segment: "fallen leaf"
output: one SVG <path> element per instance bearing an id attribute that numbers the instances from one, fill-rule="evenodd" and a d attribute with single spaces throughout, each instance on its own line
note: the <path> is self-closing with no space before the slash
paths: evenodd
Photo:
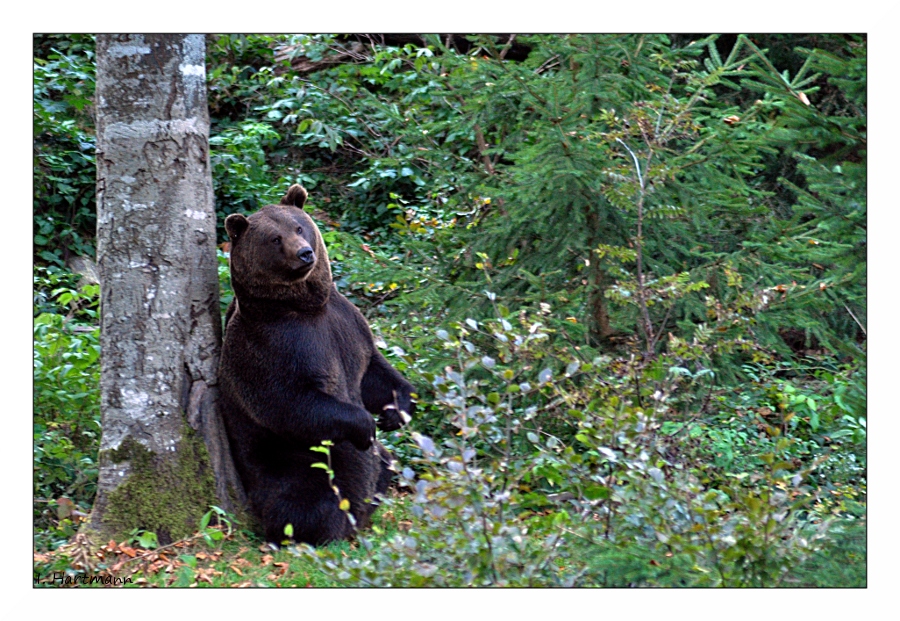
<path id="1" fill-rule="evenodd" d="M 202 581 L 205 582 L 209 584 L 213 584 L 213 580 L 209 574 L 202 571 L 198 573 L 197 580 L 198 582 Z"/>

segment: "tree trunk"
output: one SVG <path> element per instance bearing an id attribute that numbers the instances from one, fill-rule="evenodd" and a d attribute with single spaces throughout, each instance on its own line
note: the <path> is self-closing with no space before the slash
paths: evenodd
<path id="1" fill-rule="evenodd" d="M 605 298 L 605 292 L 608 285 L 605 271 L 601 268 L 601 259 L 592 252 L 599 246 L 601 240 L 600 233 L 601 229 L 600 220 L 593 206 L 592 201 L 587 200 L 585 204 L 585 216 L 588 232 L 589 265 L 588 314 L 588 324 L 590 335 L 595 344 L 599 346 L 606 346 L 614 332 L 611 326 Z"/>
<path id="2" fill-rule="evenodd" d="M 604 346 L 608 344 L 610 338 L 614 333 L 610 323 L 605 297 L 605 293 L 607 286 L 605 271 L 600 267 L 599 257 L 591 256 L 590 289 L 588 295 L 588 306 L 590 314 L 589 329 L 595 343 L 600 346 Z"/>
<path id="3" fill-rule="evenodd" d="M 97 246 L 101 293 L 101 394 L 102 430 L 98 492 L 89 526 L 107 537 L 137 528 L 156 532 L 162 543 L 192 533 L 211 503 L 230 511 L 245 498 L 231 458 L 223 426 L 215 410 L 215 389 L 221 334 L 216 251 L 216 223 L 208 149 L 209 122 L 205 83 L 205 48 L 203 35 L 102 35 L 97 37 L 96 125 L 97 129 Z"/>

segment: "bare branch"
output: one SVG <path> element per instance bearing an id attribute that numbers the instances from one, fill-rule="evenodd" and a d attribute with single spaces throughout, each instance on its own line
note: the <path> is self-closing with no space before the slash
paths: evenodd
<path id="1" fill-rule="evenodd" d="M 855 315 L 845 303 L 844 307 L 854 320 L 866 336 L 867 336 L 867 331 L 866 329 L 861 323 Z"/>

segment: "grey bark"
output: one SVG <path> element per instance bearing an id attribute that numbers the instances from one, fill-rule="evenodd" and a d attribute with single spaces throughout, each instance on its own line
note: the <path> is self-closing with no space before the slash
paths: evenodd
<path id="1" fill-rule="evenodd" d="M 112 492 L 133 473 L 129 461 L 114 462 L 114 453 L 129 437 L 153 453 L 155 460 L 177 460 L 186 422 L 204 437 L 216 478 L 219 506 L 232 511 L 231 495 L 242 502 L 243 492 L 233 466 L 223 426 L 215 411 L 216 377 L 221 337 L 216 251 L 216 222 L 208 149 L 209 120 L 205 84 L 205 47 L 203 35 L 102 35 L 97 37 L 96 125 L 97 129 L 97 248 L 101 293 L 101 389 L 102 433 L 98 493 L 90 523 L 100 528 Z"/>

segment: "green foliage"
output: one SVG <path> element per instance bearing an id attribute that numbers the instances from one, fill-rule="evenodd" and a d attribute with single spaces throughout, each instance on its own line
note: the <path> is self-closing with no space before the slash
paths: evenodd
<path id="1" fill-rule="evenodd" d="M 234 298 L 234 293 L 231 286 L 229 266 L 229 255 L 220 249 L 217 249 L 217 271 L 219 283 L 220 301 L 220 311 L 223 318 L 223 322 L 228 307 Z"/>
<path id="2" fill-rule="evenodd" d="M 867 552 L 866 537 L 866 526 L 865 521 L 851 520 L 837 523 L 830 533 L 831 539 L 824 548 L 814 554 L 798 567 L 785 582 L 785 586 L 832 588 L 837 585 L 847 588 L 865 588 L 867 584 L 867 565 L 865 561 Z"/>
<path id="3" fill-rule="evenodd" d="M 96 221 L 94 200 L 96 179 L 94 154 L 95 142 L 93 133 L 92 102 L 94 87 L 94 44 L 92 35 L 35 37 L 33 130 L 34 138 L 34 253 L 37 260 L 63 266 L 67 251 L 83 257 L 93 255 L 93 238 Z"/>
<path id="4" fill-rule="evenodd" d="M 219 507 L 212 505 L 209 510 L 201 517 L 199 525 L 199 532 L 207 544 L 213 545 L 214 543 L 222 540 L 232 533 L 234 525 L 235 518 Z M 226 530 L 209 526 L 213 517 L 216 517 L 215 524 L 224 526 Z M 142 547 L 150 547 L 142 543 Z"/>
<path id="5" fill-rule="evenodd" d="M 76 513 L 87 513 L 96 492 L 97 470 L 97 453 L 100 435 L 99 387 L 99 327 L 92 325 L 97 316 L 98 288 L 95 284 L 78 288 L 74 276 L 54 267 L 36 268 L 34 276 L 34 408 L 33 431 L 34 453 L 33 487 L 36 548 L 56 547 L 74 534 Z"/>
<path id="6" fill-rule="evenodd" d="M 438 105 L 445 93 L 436 80 L 440 66 L 431 60 L 432 51 L 409 47 L 377 49 L 366 56 L 366 65 L 340 64 L 318 73 L 315 81 L 283 71 L 286 59 L 266 66 L 218 66 L 210 72 L 211 110 L 233 111 L 240 106 L 250 114 L 238 116 L 279 134 L 281 138 L 264 146 L 267 157 L 278 165 L 279 173 L 316 190 L 317 198 L 342 215 L 343 225 L 348 230 L 366 229 L 381 234 L 399 211 L 399 203 L 411 205 L 405 209 L 421 215 L 443 215 L 448 196 L 458 184 L 445 156 L 432 148 L 439 145 L 428 133 L 435 114 L 441 124 L 458 115 Z M 301 35 L 280 40 L 273 37 L 241 37 L 244 46 L 263 45 L 320 60 L 336 45 L 333 37 Z M 209 50 L 212 57 L 235 56 L 231 49 L 238 39 L 230 36 L 220 37 Z M 229 172 L 243 187 L 252 188 L 252 181 L 264 178 L 264 171 L 258 167 L 249 174 L 239 170 Z M 238 131 L 235 117 L 217 121 L 224 133 Z M 217 198 L 229 208 L 228 197 L 217 191 Z"/>
<path id="7" fill-rule="evenodd" d="M 767 345 L 786 351 L 774 334 L 778 327 L 793 326 L 806 332 L 807 338 L 842 354 L 860 357 L 858 343 L 867 331 L 860 319 L 865 317 L 866 257 L 866 45 L 859 38 L 838 36 L 830 41 L 830 51 L 798 49 L 805 62 L 792 78 L 774 73 L 772 65 L 758 49 L 754 48 L 760 67 L 746 83 L 747 87 L 763 94 L 763 105 L 771 125 L 771 144 L 794 162 L 795 172 L 778 180 L 779 185 L 795 197 L 792 204 L 774 206 L 771 225 L 754 231 L 744 243 L 738 266 L 747 279 L 788 288 L 760 319 L 759 339 Z"/>
<path id="8" fill-rule="evenodd" d="M 266 162 L 266 148 L 276 144 L 280 136 L 269 124 L 246 122 L 210 137 L 211 159 L 218 211 L 221 221 L 231 213 L 240 212 L 249 214 L 265 204 L 276 203 L 280 200 L 279 190 L 271 177 L 270 167 Z"/>

